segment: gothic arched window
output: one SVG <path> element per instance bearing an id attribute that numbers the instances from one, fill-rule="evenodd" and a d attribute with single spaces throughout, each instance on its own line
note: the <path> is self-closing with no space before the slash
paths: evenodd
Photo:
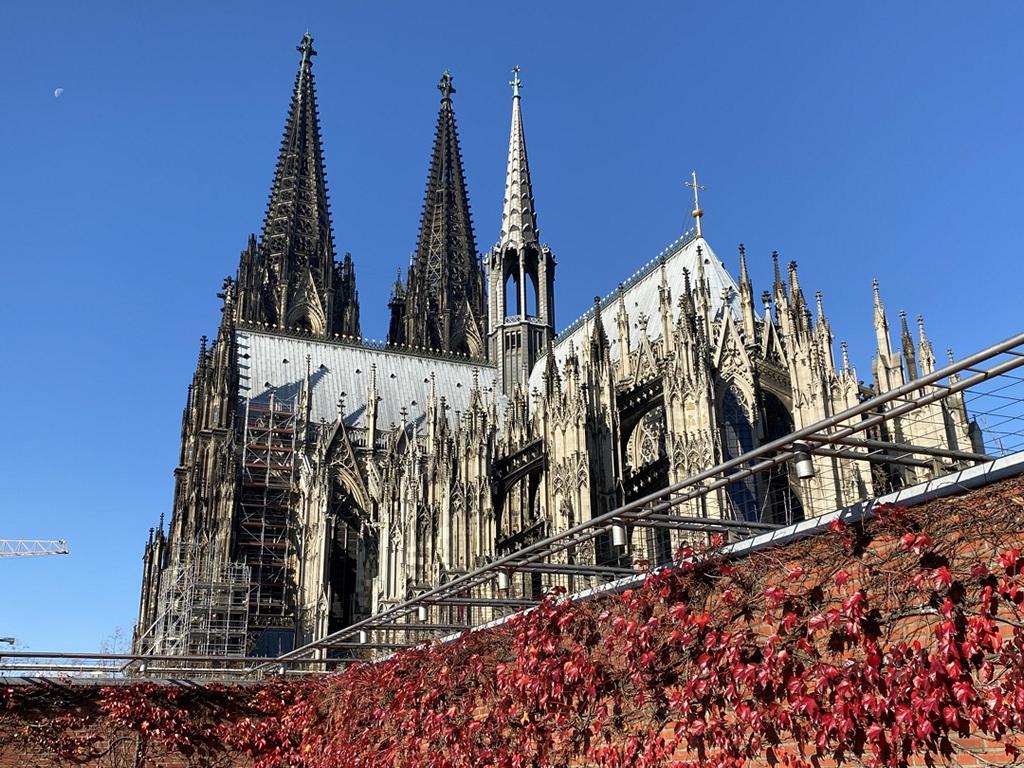
<path id="1" fill-rule="evenodd" d="M 765 518 L 767 522 L 788 524 L 804 519 L 801 502 L 793 490 L 790 480 L 788 462 L 774 466 L 769 472 L 766 491 L 765 508 Z M 794 431 L 794 422 L 781 400 L 770 392 L 763 392 L 762 397 L 765 431 L 765 442 L 771 442 L 787 435 Z"/>
<path id="2" fill-rule="evenodd" d="M 637 470 L 667 456 L 666 437 L 666 420 L 664 406 L 658 405 L 642 416 L 629 439 L 627 447 L 627 460 L 633 471 Z"/>
<path id="3" fill-rule="evenodd" d="M 734 384 L 730 384 L 722 394 L 721 405 L 722 443 L 726 460 L 734 459 L 753 449 L 754 445 L 753 429 L 749 415 L 749 409 L 744 395 Z M 753 478 L 748 478 L 728 484 L 728 492 L 736 516 L 742 519 L 753 520 L 758 519 L 758 508 L 755 482 Z"/>

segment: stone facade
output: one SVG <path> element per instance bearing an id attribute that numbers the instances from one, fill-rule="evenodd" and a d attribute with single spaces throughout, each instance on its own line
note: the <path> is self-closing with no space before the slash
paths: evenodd
<path id="1" fill-rule="evenodd" d="M 387 344 L 375 345 L 359 339 L 359 308 L 353 259 L 335 260 L 312 72 L 313 41 L 306 35 L 262 236 L 249 238 L 235 277 L 224 280 L 222 321 L 212 345 L 204 338 L 183 415 L 181 447 L 170 525 L 152 531 L 145 552 L 136 651 L 167 649 L 170 623 L 161 602 L 161 583 L 170 566 L 201 551 L 206 562 L 244 563 L 252 573 L 247 623 L 251 653 L 271 653 L 316 639 L 500 554 L 566 528 L 852 406 L 873 390 L 860 384 L 843 348 L 838 364 L 820 292 L 808 303 L 793 262 L 784 277 L 776 254 L 774 283 L 756 302 L 742 245 L 736 281 L 702 235 L 700 206 L 695 204 L 696 226 L 555 336 L 554 255 L 540 239 L 523 127 L 518 70 L 515 76 L 505 198 L 497 247 L 477 255 L 454 117 L 451 76 L 445 74 L 417 251 L 390 299 L 391 325 Z M 865 495 L 928 476 L 933 467 L 870 464 L 842 451 L 814 457 L 815 477 L 799 481 L 783 466 L 690 503 L 684 514 L 784 523 L 831 510 Z M 921 319 L 915 341 L 902 315 L 901 344 L 895 351 L 876 282 L 874 391 L 889 390 L 937 366 Z M 896 418 L 881 439 L 969 451 L 978 440 L 961 398 L 950 398 L 911 420 Z M 631 544 L 646 557 L 666 558 L 684 534 L 649 534 L 637 528 Z M 608 561 L 613 551 L 601 538 L 577 559 Z M 544 589 L 533 580 L 516 589 Z"/>

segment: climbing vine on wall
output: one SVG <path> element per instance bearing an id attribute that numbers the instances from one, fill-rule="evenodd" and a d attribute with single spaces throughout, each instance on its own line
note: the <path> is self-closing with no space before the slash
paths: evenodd
<path id="1" fill-rule="evenodd" d="M 139 683 L 86 692 L 11 686 L 0 698 L 0 747 L 51 754 L 56 761 L 88 763 L 110 759 L 114 744 L 130 745 L 126 758 L 140 765 L 168 756 L 197 765 L 250 763 L 257 766 L 452 768 L 476 766 L 740 766 L 754 762 L 809 767 L 822 758 L 874 766 L 901 766 L 917 760 L 950 761 L 972 752 L 999 762 L 1017 758 L 1024 734 L 1024 482 L 1016 479 L 974 494 L 909 510 L 881 507 L 868 524 L 834 522 L 826 534 L 738 559 L 726 559 L 717 547 L 679 552 L 684 564 L 648 575 L 641 585 L 621 594 L 575 604 L 552 594 L 538 608 L 497 629 L 466 634 L 455 642 L 407 650 L 381 663 L 355 665 L 343 673 L 308 680 L 249 686 L 182 688 Z"/>

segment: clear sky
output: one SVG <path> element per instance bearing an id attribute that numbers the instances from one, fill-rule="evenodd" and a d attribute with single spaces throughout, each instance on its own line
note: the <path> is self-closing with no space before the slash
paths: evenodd
<path id="1" fill-rule="evenodd" d="M 0 23 L 0 281 L 3 422 L 0 446 L 0 537 L 67 538 L 73 555 L 0 561 L 0 632 L 35 650 L 94 650 L 119 627 L 129 635 L 136 616 L 142 547 L 149 529 L 170 506 L 182 407 L 201 336 L 216 331 L 221 280 L 234 272 L 247 236 L 260 228 L 304 30 L 311 30 L 336 242 L 355 259 L 364 333 L 377 339 L 386 333 L 388 288 L 414 248 L 443 68 L 450 68 L 478 244 L 483 249 L 498 238 L 510 112 L 509 69 L 522 66 L 524 119 L 542 236 L 557 256 L 556 305 L 561 328 L 689 227 L 690 201 L 682 183 L 695 168 L 703 185 L 704 233 L 734 273 L 737 243 L 745 243 L 757 293 L 769 286 L 771 249 L 799 262 L 804 291 L 822 290 L 836 337 L 848 340 L 862 379 L 871 377 L 871 279 L 877 276 L 893 324 L 900 308 L 925 315 L 935 348 L 967 353 L 1021 330 L 1021 250 L 1024 197 L 1024 6 L 1018 2 L 963 3 L 491 2 L 69 2 L 6 3 Z"/>

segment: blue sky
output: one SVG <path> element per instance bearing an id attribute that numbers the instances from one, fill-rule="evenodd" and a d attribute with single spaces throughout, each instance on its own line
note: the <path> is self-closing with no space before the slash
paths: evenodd
<path id="1" fill-rule="evenodd" d="M 118 627 L 129 633 L 137 611 L 141 551 L 148 529 L 170 506 L 181 410 L 201 334 L 213 334 L 218 318 L 217 290 L 262 217 L 298 57 L 294 47 L 307 28 L 315 35 L 317 80 L 337 248 L 354 254 L 365 334 L 384 336 L 389 285 L 414 246 L 442 70 L 450 68 L 479 247 L 498 237 L 510 108 L 509 69 L 522 66 L 524 118 L 542 234 L 557 256 L 556 303 L 561 328 L 689 226 L 689 200 L 682 184 L 694 167 L 704 185 L 704 232 L 718 254 L 735 272 L 737 243 L 745 243 L 757 292 L 769 286 L 771 249 L 799 262 L 804 290 L 822 289 L 834 331 L 849 344 L 862 378 L 869 378 L 872 345 L 870 280 L 877 276 L 893 323 L 898 309 L 924 314 L 934 345 L 967 353 L 1020 330 L 1020 260 L 1024 198 L 1024 48 L 1020 44 L 1024 5 L 986 2 L 966 13 L 962 3 L 479 3 L 326 2 L 322 3 L 182 2 L 8 3 L 0 25 L 0 238 L 4 428 L 0 452 L 0 537 L 66 537 L 72 556 L 0 561 L 0 632 L 33 649 L 95 650 Z"/>

